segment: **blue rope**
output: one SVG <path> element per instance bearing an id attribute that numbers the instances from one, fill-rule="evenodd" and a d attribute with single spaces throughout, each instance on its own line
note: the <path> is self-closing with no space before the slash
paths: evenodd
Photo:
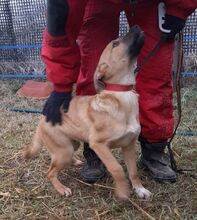
<path id="1" fill-rule="evenodd" d="M 15 49 L 40 49 L 41 47 L 41 45 L 2 45 L 1 44 L 0 49 L 4 50 Z"/>
<path id="2" fill-rule="evenodd" d="M 0 74 L 0 79 L 24 79 L 22 78 L 27 79 L 37 78 L 41 78 L 45 79 L 46 77 L 46 75 L 44 74 Z"/>
<path id="3" fill-rule="evenodd" d="M 44 74 L 0 74 L 0 79 L 38 79 L 36 78 L 46 79 L 46 75 Z M 192 76 L 197 75 L 197 72 L 182 72 L 181 74 L 185 76 Z"/>
<path id="4" fill-rule="evenodd" d="M 17 49 L 41 49 L 42 45 L 38 44 L 34 44 L 36 45 L 0 45 L 0 51 L 2 48 L 2 50 Z M 184 36 L 183 39 L 185 41 L 197 41 L 197 36 Z"/>
<path id="5" fill-rule="evenodd" d="M 29 109 L 24 109 L 14 108 L 10 108 L 12 109 L 8 109 L 11 111 L 25 113 L 31 113 L 40 114 L 43 112 L 41 110 Z"/>
<path id="6" fill-rule="evenodd" d="M 197 136 L 197 131 L 178 131 L 175 133 L 179 136 Z"/>
<path id="7" fill-rule="evenodd" d="M 180 74 L 185 75 L 197 75 L 197 72 L 183 72 Z"/>
<path id="8" fill-rule="evenodd" d="M 184 36 L 183 39 L 185 41 L 197 41 L 197 36 Z"/>

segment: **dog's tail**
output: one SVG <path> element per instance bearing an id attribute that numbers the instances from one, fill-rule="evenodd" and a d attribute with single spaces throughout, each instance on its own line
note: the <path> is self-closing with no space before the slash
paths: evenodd
<path id="1" fill-rule="evenodd" d="M 26 160 L 32 159 L 34 157 L 40 152 L 41 148 L 43 145 L 42 138 L 40 136 L 41 133 L 39 132 L 40 126 L 38 126 L 34 136 L 33 140 L 31 144 L 25 146 L 23 150 L 23 155 Z"/>

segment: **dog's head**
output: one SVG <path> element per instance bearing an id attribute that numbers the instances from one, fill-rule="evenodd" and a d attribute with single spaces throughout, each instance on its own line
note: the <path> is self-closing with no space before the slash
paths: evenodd
<path id="1" fill-rule="evenodd" d="M 98 92 L 103 89 L 104 83 L 121 84 L 125 85 L 130 84 L 135 84 L 135 79 L 134 70 L 136 66 L 137 57 L 139 54 L 144 44 L 144 35 L 141 29 L 137 25 L 132 27 L 128 33 L 123 37 L 114 40 L 108 44 L 101 55 L 94 77 L 95 88 Z"/>

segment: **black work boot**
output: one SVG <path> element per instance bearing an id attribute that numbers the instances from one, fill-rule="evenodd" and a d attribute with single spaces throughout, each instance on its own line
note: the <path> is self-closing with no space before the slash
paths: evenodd
<path id="1" fill-rule="evenodd" d="M 81 172 L 81 176 L 82 180 L 88 183 L 94 183 L 100 179 L 104 177 L 106 171 L 104 166 L 102 162 L 98 157 L 94 151 L 90 148 L 89 149 L 89 144 L 85 143 L 84 144 L 84 151 L 83 153 L 86 160 L 86 161 L 83 166 Z"/>
<path id="2" fill-rule="evenodd" d="M 168 181 L 171 182 L 175 182 L 176 180 L 176 173 L 171 167 L 170 159 L 169 155 L 165 153 L 165 148 L 167 144 L 167 142 L 161 143 L 148 143 L 147 141 L 140 137 L 141 149 L 141 155 L 140 162 L 142 166 L 146 169 L 152 178 L 160 182 Z"/>

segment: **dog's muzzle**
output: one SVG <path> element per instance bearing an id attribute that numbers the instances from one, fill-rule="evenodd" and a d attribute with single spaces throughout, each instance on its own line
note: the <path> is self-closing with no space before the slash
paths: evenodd
<path id="1" fill-rule="evenodd" d="M 129 32 L 124 36 L 122 40 L 123 40 L 124 43 L 128 44 L 129 48 L 129 50 L 128 50 L 130 58 L 133 58 L 138 56 L 144 44 L 145 36 L 144 38 L 144 33 L 139 26 L 136 25 L 131 27 Z"/>

